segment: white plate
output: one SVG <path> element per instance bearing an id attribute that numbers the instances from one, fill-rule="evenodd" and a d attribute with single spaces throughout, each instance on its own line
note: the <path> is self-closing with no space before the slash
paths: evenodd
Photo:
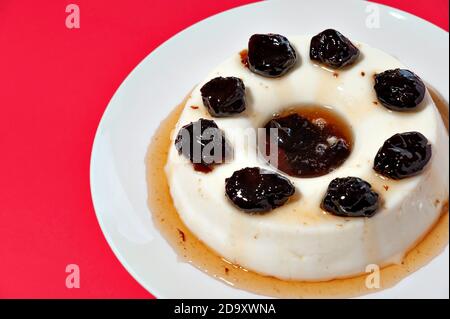
<path id="1" fill-rule="evenodd" d="M 361 1 L 326 1 L 322 0 L 306 1 L 285 0 L 262 2 L 237 8 L 209 18 L 187 29 L 170 39 L 144 59 L 124 81 L 111 100 L 103 116 L 94 141 L 91 163 L 91 191 L 97 217 L 107 241 L 122 264 L 139 283 L 158 298 L 253 298 L 259 296 L 233 288 L 211 278 L 190 265 L 179 261 L 175 253 L 154 227 L 146 202 L 146 188 L 144 159 L 149 142 L 159 123 L 208 72 L 222 60 L 244 48 L 250 35 L 254 33 L 315 34 L 329 27 L 338 29 L 350 38 L 370 44 L 395 56 L 439 91 L 448 102 L 449 74 L 449 34 L 430 23 L 398 10 Z M 407 298 L 426 297 L 449 298 L 449 258 L 448 249 L 419 271 L 405 279 L 393 288 L 366 296 L 374 298 Z"/>

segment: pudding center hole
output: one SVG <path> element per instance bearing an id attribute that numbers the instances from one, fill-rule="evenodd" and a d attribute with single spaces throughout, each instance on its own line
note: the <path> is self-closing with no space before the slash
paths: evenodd
<path id="1" fill-rule="evenodd" d="M 342 116 L 329 107 L 309 105 L 286 108 L 283 112 L 276 114 L 264 125 L 265 131 L 265 143 L 262 143 L 262 152 L 266 161 L 277 169 L 291 176 L 298 177 L 318 177 L 329 173 L 343 164 L 350 154 L 353 146 L 353 134 L 350 126 Z"/>

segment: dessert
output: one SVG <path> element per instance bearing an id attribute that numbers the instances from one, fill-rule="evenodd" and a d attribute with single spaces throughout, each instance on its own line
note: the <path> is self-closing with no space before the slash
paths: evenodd
<path id="1" fill-rule="evenodd" d="M 175 127 L 165 169 L 173 203 L 181 219 L 190 231 L 212 250 L 231 263 L 257 273 L 289 281 L 321 281 L 361 275 L 369 264 L 383 266 L 401 262 L 406 253 L 426 234 L 438 219 L 448 197 L 448 135 L 429 93 L 421 90 L 423 82 L 394 58 L 363 43 L 354 44 L 338 32 L 327 30 L 317 36 L 256 35 L 250 39 L 246 64 L 237 53 L 217 67 L 191 92 Z M 220 161 L 207 161 L 201 156 L 198 160 L 178 146 L 195 141 L 205 146 L 213 140 L 211 151 L 231 149 L 234 158 L 219 157 Z M 222 138 L 195 136 L 186 142 L 178 138 L 182 129 L 198 121 L 207 121 Z M 259 128 L 265 131 L 276 128 L 279 133 L 271 143 L 259 145 L 244 140 L 248 132 Z M 274 143 L 278 148 L 274 162 L 261 155 Z M 208 170 L 197 170 L 196 165 L 208 166 Z M 217 93 L 217 86 L 224 88 Z"/>

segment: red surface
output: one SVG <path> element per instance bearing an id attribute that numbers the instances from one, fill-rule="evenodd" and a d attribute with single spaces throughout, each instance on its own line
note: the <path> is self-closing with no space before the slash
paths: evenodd
<path id="1" fill-rule="evenodd" d="M 109 1 L 105 0 L 41 1 L 0 0 L 0 200 L 0 297 L 44 298 L 48 297 L 67 298 L 151 297 L 124 269 L 110 250 L 100 230 L 92 206 L 89 187 L 89 162 L 92 143 L 97 125 L 109 100 L 122 81 L 138 62 L 161 43 L 182 29 L 208 16 L 253 0 L 197 0 L 181 1 L 157 0 Z M 448 1 L 442 0 L 384 0 L 380 1 L 423 17 L 448 30 Z M 81 30 L 70 30 L 65 27 L 65 6 L 74 2 L 81 8 Z M 65 285 L 65 266 L 72 263 L 79 264 L 81 273 L 81 288 L 68 290 Z"/>

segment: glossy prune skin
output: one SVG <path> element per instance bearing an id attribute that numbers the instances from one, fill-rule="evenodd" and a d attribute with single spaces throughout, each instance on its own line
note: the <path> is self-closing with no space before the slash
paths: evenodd
<path id="1" fill-rule="evenodd" d="M 342 164 L 350 154 L 351 147 L 349 142 L 340 137 L 336 137 L 327 127 L 321 127 L 315 124 L 298 114 L 295 113 L 284 117 L 275 118 L 269 121 L 265 126 L 267 135 L 270 134 L 270 129 L 277 129 L 278 157 L 278 169 L 292 176 L 301 177 L 314 177 L 324 175 L 330 172 Z M 330 143 L 330 138 L 334 140 L 334 143 Z"/>
<path id="2" fill-rule="evenodd" d="M 406 178 L 420 173 L 430 160 L 432 155 L 432 151 L 431 146 L 425 136 L 418 132 L 406 132 L 404 133 L 396 134 L 385 141 L 383 145 L 376 154 L 373 167 L 375 171 L 382 175 L 395 180 Z"/>
<path id="3" fill-rule="evenodd" d="M 251 71 L 262 76 L 271 78 L 283 76 L 285 74 L 296 64 L 297 58 L 296 51 L 287 38 L 281 35 L 275 34 L 256 34 L 250 37 L 248 45 L 248 66 Z"/>
<path id="4" fill-rule="evenodd" d="M 245 86 L 241 79 L 234 77 L 216 77 L 208 82 L 200 89 L 203 101 L 204 104 L 211 116 L 216 117 L 226 117 L 243 112 L 246 108 L 245 95 Z"/>
<path id="5" fill-rule="evenodd" d="M 332 180 L 329 185 L 321 205 L 321 208 L 334 215 L 344 217 L 372 217 L 376 212 L 379 206 L 379 195 L 371 189 L 371 185 L 365 181 L 357 177 L 347 177 L 343 178 L 337 178 Z"/>
<path id="6" fill-rule="evenodd" d="M 339 32 L 333 29 L 327 29 L 312 38 L 310 46 L 310 59 L 318 61 L 332 68 L 337 69 L 350 65 L 356 61 L 360 54 L 359 49 L 347 38 Z"/>
<path id="7" fill-rule="evenodd" d="M 213 121 L 205 119 L 199 119 L 198 121 L 189 123 L 180 129 L 175 140 L 175 147 L 180 155 L 182 155 L 189 159 L 200 171 L 207 171 L 214 164 L 219 164 L 224 162 L 231 152 L 231 149 L 225 138 L 224 132 L 218 128 L 217 124 Z M 209 148 L 205 150 L 206 146 Z"/>
<path id="8" fill-rule="evenodd" d="M 291 182 L 282 175 L 256 167 L 248 167 L 234 172 L 231 177 L 225 179 L 225 189 L 226 195 L 231 201 L 231 202 L 241 210 L 248 213 L 261 213 L 269 211 L 285 204 L 289 197 L 295 193 L 295 188 Z"/>
<path id="9" fill-rule="evenodd" d="M 419 77 L 411 71 L 403 69 L 391 69 L 376 75 L 374 88 L 379 101 L 387 108 L 396 111 L 410 111 L 416 109 L 423 100 L 425 95 L 426 89 L 425 85 Z"/>

